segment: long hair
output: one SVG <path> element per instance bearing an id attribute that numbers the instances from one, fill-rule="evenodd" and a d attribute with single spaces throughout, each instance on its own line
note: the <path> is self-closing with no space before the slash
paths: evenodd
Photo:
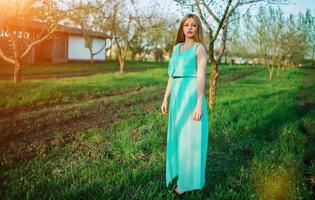
<path id="1" fill-rule="evenodd" d="M 175 45 L 181 42 L 184 42 L 185 40 L 185 36 L 183 31 L 183 27 L 185 22 L 188 18 L 193 18 L 195 22 L 197 25 L 197 30 L 194 36 L 194 40 L 199 43 L 201 43 L 205 48 L 203 33 L 201 21 L 199 17 L 195 14 L 186 14 L 181 21 L 179 29 L 177 35 Z"/>

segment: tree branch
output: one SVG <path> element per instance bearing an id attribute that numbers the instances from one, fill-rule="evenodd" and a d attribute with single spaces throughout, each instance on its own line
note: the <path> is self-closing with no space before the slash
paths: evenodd
<path id="1" fill-rule="evenodd" d="M 212 11 L 209 7 L 205 2 L 206 1 L 202 0 L 202 4 L 206 9 L 210 15 L 214 18 L 215 21 L 217 21 L 217 23 L 220 23 L 220 19 L 216 16 L 214 12 L 212 12 Z"/>
<path id="2" fill-rule="evenodd" d="M 233 22 L 237 21 L 243 17 L 247 15 L 252 7 L 252 5 L 250 5 L 248 9 L 240 16 L 239 17 L 232 20 L 229 19 L 229 24 L 233 24 Z"/>
<path id="3" fill-rule="evenodd" d="M 15 64 L 15 61 L 9 57 L 7 57 L 4 53 L 0 47 L 0 57 L 1 57 L 6 61 L 10 63 Z"/>
<path id="4" fill-rule="evenodd" d="M 219 25 L 214 36 L 213 35 L 213 40 L 215 41 L 219 33 L 222 28 L 222 27 L 226 20 L 228 15 L 228 12 L 232 2 L 232 0 L 229 0 L 224 12 L 223 16 L 222 17 Z"/>
<path id="5" fill-rule="evenodd" d="M 223 26 L 223 32 L 221 40 L 220 49 L 219 47 L 219 52 L 218 56 L 216 60 L 217 63 L 220 63 L 222 56 L 223 56 L 226 44 L 227 35 L 228 27 L 228 20 L 229 19 L 225 20 L 225 22 Z"/>
<path id="6" fill-rule="evenodd" d="M 236 4 L 232 7 L 228 13 L 227 18 L 229 18 L 232 14 L 233 16 L 233 14 L 237 7 L 242 6 L 240 5 L 244 5 L 246 4 L 242 4 L 240 0 L 238 0 Z M 261 0 L 257 0 L 259 1 Z"/>
<path id="7" fill-rule="evenodd" d="M 50 32 L 40 39 L 30 44 L 28 47 L 20 57 L 21 60 L 33 47 L 34 46 L 39 43 L 46 39 L 47 38 L 52 34 L 53 34 L 57 27 L 57 25 L 53 25 L 55 26 L 52 28 L 50 28 Z"/>
<path id="8" fill-rule="evenodd" d="M 199 2 L 198 0 L 195 0 L 195 5 L 197 8 L 197 10 L 199 14 L 202 21 L 205 25 L 209 31 L 210 35 L 214 34 L 213 33 L 213 30 L 210 25 L 205 18 L 202 12 L 200 7 Z"/>
<path id="9" fill-rule="evenodd" d="M 106 45 L 106 41 L 105 41 L 103 46 L 96 52 L 93 53 L 92 51 L 92 54 L 93 56 L 98 54 L 104 49 Z"/>
<path id="10" fill-rule="evenodd" d="M 8 32 L 8 36 L 11 41 L 13 53 L 15 61 L 15 62 L 18 61 L 18 53 L 19 55 L 18 50 L 16 44 L 16 40 L 15 36 L 16 37 L 13 32 L 8 25 L 5 25 L 6 28 Z"/>

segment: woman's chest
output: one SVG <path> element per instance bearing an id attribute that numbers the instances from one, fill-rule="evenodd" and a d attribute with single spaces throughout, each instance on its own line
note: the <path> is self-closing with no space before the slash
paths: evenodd
<path id="1" fill-rule="evenodd" d="M 178 53 L 171 57 L 170 63 L 171 61 L 172 63 L 172 64 L 176 69 L 183 68 L 195 68 L 196 66 L 196 59 L 197 61 L 196 55 L 192 54 Z"/>

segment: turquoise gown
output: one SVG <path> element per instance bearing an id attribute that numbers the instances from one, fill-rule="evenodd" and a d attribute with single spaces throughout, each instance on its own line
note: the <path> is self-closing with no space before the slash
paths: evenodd
<path id="1" fill-rule="evenodd" d="M 175 48 L 168 65 L 168 75 L 172 77 L 169 107 L 166 154 L 166 186 L 168 187 L 174 178 L 178 176 L 177 184 L 179 191 L 182 192 L 199 189 L 202 189 L 205 183 L 205 172 L 207 152 L 208 136 L 208 113 L 207 104 L 205 96 L 203 98 L 202 116 L 200 120 L 196 121 L 192 119 L 194 110 L 197 103 L 197 98 L 198 94 L 197 89 L 197 81 L 196 77 L 197 71 L 197 65 L 196 48 L 200 44 L 196 43 L 191 47 L 181 52 L 180 49 L 183 43 L 178 43 Z"/>

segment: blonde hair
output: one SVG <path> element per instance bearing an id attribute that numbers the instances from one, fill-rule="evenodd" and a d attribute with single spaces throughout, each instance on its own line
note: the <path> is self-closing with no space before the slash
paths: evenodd
<path id="1" fill-rule="evenodd" d="M 186 14 L 181 21 L 179 29 L 177 35 L 175 45 L 181 42 L 184 42 L 185 40 L 185 36 L 183 31 L 183 27 L 185 22 L 188 18 L 193 18 L 195 22 L 197 25 L 197 30 L 194 36 L 194 40 L 199 43 L 201 43 L 205 48 L 204 41 L 202 26 L 200 18 L 195 14 Z"/>

